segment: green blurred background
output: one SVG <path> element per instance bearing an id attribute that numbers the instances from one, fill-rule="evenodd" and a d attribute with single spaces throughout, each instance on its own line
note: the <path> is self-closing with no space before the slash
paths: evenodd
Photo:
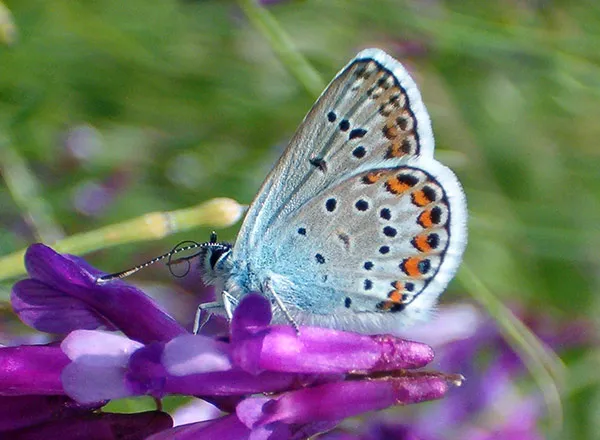
<path id="1" fill-rule="evenodd" d="M 236 2 L 226 1 L 14 0 L 6 2 L 0 16 L 0 146 L 0 167 L 4 180 L 0 186 L 0 255 L 10 254 L 37 240 L 50 243 L 61 237 L 95 229 L 152 211 L 180 209 L 222 195 L 248 204 L 315 98 L 315 78 L 297 78 L 276 53 L 276 46 Z M 399 59 L 413 72 L 431 116 L 437 141 L 437 158 L 453 168 L 465 186 L 470 210 L 470 234 L 465 263 L 502 303 L 529 309 L 561 322 L 588 318 L 594 329 L 599 311 L 600 256 L 600 3 L 594 0 L 417 1 L 307 0 L 275 2 L 267 8 L 299 53 L 305 57 L 326 82 L 363 47 L 381 47 Z M 548 433 L 550 438 L 600 438 L 599 352 L 592 349 L 566 356 L 567 374 L 563 392 L 565 422 L 561 433 Z M 180 239 L 207 240 L 210 229 L 200 229 L 160 241 L 118 247 L 89 255 L 94 266 L 115 272 L 171 248 Z M 446 304 L 468 296 L 462 283 L 455 281 L 442 299 Z M 141 279 L 168 278 L 168 272 L 148 270 Z M 220 239 L 233 240 L 239 225 L 220 231 Z M 2 291 L 5 310 L 10 284 L 4 283 Z"/>

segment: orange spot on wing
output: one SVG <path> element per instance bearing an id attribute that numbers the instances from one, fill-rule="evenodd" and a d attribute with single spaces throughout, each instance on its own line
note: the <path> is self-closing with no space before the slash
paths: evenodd
<path id="1" fill-rule="evenodd" d="M 394 302 L 389 300 L 388 300 L 380 302 L 378 307 L 379 309 L 384 311 L 388 311 L 394 307 L 397 303 Z"/>
<path id="2" fill-rule="evenodd" d="M 387 158 L 398 158 L 406 155 L 407 153 L 404 151 L 402 141 L 396 139 L 391 142 L 391 143 L 388 149 L 387 156 Z"/>
<path id="3" fill-rule="evenodd" d="M 395 302 L 397 303 L 401 302 L 402 296 L 400 292 L 396 290 L 395 290 L 389 293 L 388 296 L 388 297 L 391 302 Z"/>
<path id="4" fill-rule="evenodd" d="M 426 234 L 421 234 L 414 238 L 413 243 L 416 249 L 417 249 L 422 252 L 428 252 L 432 250 L 431 247 L 428 242 L 428 235 Z"/>
<path id="5" fill-rule="evenodd" d="M 396 124 L 392 121 L 388 121 L 385 126 L 383 130 L 383 133 L 386 138 L 391 140 L 392 139 L 396 138 L 399 134 L 399 130 Z"/>
<path id="6" fill-rule="evenodd" d="M 371 172 L 364 176 L 363 181 L 364 183 L 369 184 L 373 184 L 380 180 L 381 177 L 383 173 L 381 172 Z"/>
<path id="7" fill-rule="evenodd" d="M 431 216 L 431 210 L 426 210 L 428 211 L 424 211 L 419 215 L 418 220 L 418 222 L 421 226 L 425 228 L 429 228 L 434 225 Z"/>
<path id="8" fill-rule="evenodd" d="M 386 187 L 388 191 L 392 193 L 397 195 L 402 193 L 410 189 L 411 187 L 410 185 L 406 183 L 401 181 L 396 177 L 392 177 L 386 181 Z"/>
<path id="9" fill-rule="evenodd" d="M 411 257 L 409 258 L 404 260 L 402 266 L 404 272 L 408 275 L 412 277 L 416 277 L 420 275 L 421 275 L 418 265 L 421 260 L 421 258 L 417 257 Z"/>
<path id="10" fill-rule="evenodd" d="M 422 207 L 427 205 L 433 201 L 428 197 L 426 195 L 423 190 L 417 190 L 412 193 L 412 200 L 413 204 L 418 205 L 416 206 Z"/>
<path id="11" fill-rule="evenodd" d="M 392 312 L 398 312 L 402 310 L 403 310 L 404 306 L 401 302 L 396 302 L 388 300 L 378 303 L 377 307 L 379 310 Z"/>

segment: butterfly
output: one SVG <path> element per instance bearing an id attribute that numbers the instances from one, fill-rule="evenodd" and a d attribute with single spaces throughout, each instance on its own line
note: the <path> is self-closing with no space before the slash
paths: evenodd
<path id="1" fill-rule="evenodd" d="M 235 244 L 218 243 L 215 237 L 202 245 L 200 269 L 203 280 L 217 289 L 219 301 L 200 305 L 201 310 L 226 314 L 230 319 L 237 302 L 249 292 L 257 292 L 272 301 L 274 321 L 333 328 L 369 334 L 396 333 L 408 325 L 427 318 L 435 306 L 437 299 L 454 275 L 460 263 L 467 241 L 467 212 L 465 195 L 457 178 L 451 170 L 434 159 L 434 140 L 429 116 L 414 81 L 398 61 L 379 49 L 365 49 L 337 74 L 306 116 L 281 157 L 266 179 L 248 210 Z"/>

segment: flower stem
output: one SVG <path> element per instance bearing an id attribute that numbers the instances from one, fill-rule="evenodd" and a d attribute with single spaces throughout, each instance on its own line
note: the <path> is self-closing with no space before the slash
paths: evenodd
<path id="1" fill-rule="evenodd" d="M 325 85 L 319 74 L 298 50 L 284 30 L 268 10 L 262 7 L 254 0 L 239 0 L 238 3 L 254 27 L 263 35 L 283 64 L 290 72 L 304 87 L 311 96 L 318 97 L 323 90 Z"/>
<path id="2" fill-rule="evenodd" d="M 506 341 L 519 356 L 542 391 L 548 409 L 550 422 L 553 428 L 558 432 L 562 425 L 563 414 L 559 388 L 563 384 L 564 372 L 564 367 L 557 355 L 534 334 L 497 298 L 467 265 L 463 263 L 462 268 L 457 277 L 465 288 L 490 314 L 495 320 Z"/>
<path id="3" fill-rule="evenodd" d="M 19 208 L 37 239 L 41 241 L 53 242 L 64 236 L 64 232 L 55 219 L 53 211 L 51 207 L 40 193 L 40 185 L 34 174 L 30 170 L 26 161 L 13 146 L 7 137 L 3 136 L 0 139 L 0 170 L 12 199 Z"/>
<path id="4" fill-rule="evenodd" d="M 79 255 L 121 244 L 142 241 L 160 239 L 177 232 L 185 231 L 200 226 L 226 227 L 236 223 L 244 212 L 244 207 L 240 205 L 234 200 L 225 198 L 217 198 L 190 208 L 166 212 L 156 212 L 145 214 L 139 217 L 80 234 L 76 234 L 51 244 L 60 253 L 70 253 Z M 10 255 L 0 258 L 0 280 L 24 274 L 23 257 L 26 250 L 21 250 Z"/>

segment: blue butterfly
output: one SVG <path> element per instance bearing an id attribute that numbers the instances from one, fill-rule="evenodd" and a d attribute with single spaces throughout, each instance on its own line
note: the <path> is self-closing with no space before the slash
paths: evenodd
<path id="1" fill-rule="evenodd" d="M 217 302 L 199 305 L 201 310 L 226 314 L 229 318 L 240 298 L 251 292 L 261 293 L 273 303 L 274 321 L 333 328 L 370 334 L 395 333 L 412 323 L 426 318 L 459 266 L 467 241 L 465 195 L 454 173 L 434 159 L 434 139 L 428 114 L 415 83 L 400 63 L 379 49 L 368 49 L 361 52 L 337 74 L 307 115 L 276 165 L 267 177 L 250 207 L 234 246 L 212 241 L 201 246 L 201 275 L 207 284 L 214 285 L 219 294 Z"/>

